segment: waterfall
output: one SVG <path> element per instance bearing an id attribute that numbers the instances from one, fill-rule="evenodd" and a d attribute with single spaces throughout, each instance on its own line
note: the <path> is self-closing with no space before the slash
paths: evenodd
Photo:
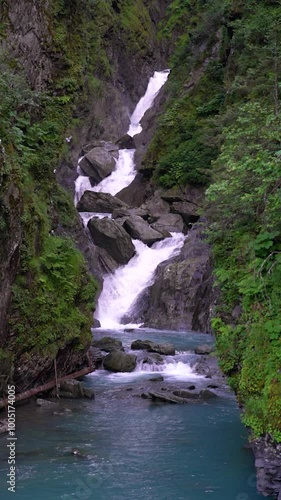
<path id="1" fill-rule="evenodd" d="M 75 187 L 75 204 L 77 204 L 85 190 L 89 190 L 97 192 L 105 192 L 114 195 L 130 184 L 134 180 L 136 173 L 134 159 L 135 149 L 124 149 L 119 151 L 119 157 L 116 163 L 116 167 L 112 174 L 106 178 L 97 185 L 92 187 L 88 176 L 83 175 L 78 165 L 77 171 L 79 175 L 76 180 Z M 154 75 L 150 78 L 145 95 L 139 101 L 130 119 L 130 125 L 127 133 L 132 137 L 141 132 L 142 128 L 140 122 L 145 113 L 153 104 L 155 98 L 166 81 L 169 74 L 169 70 L 165 70 L 161 72 L 155 72 Z"/>
<path id="2" fill-rule="evenodd" d="M 142 242 L 135 240 L 136 255 L 130 260 L 128 264 L 119 268 L 112 274 L 106 276 L 103 285 L 103 290 L 100 296 L 95 316 L 100 322 L 103 328 L 120 328 L 122 317 L 129 312 L 138 296 L 142 291 L 153 283 L 153 277 L 158 264 L 179 253 L 184 241 L 184 235 L 181 233 L 173 233 L 171 238 L 167 238 L 160 242 L 156 243 L 150 248 Z"/>
<path id="3" fill-rule="evenodd" d="M 99 298 L 95 316 L 100 322 L 103 328 L 113 329 L 120 328 L 122 319 L 125 315 L 129 313 L 140 293 L 153 283 L 154 274 L 158 264 L 179 253 L 184 241 L 184 235 L 180 233 L 172 233 L 172 237 L 167 238 L 160 242 L 156 243 L 150 248 L 139 240 L 134 241 L 136 255 L 130 260 L 128 264 L 119 268 L 112 274 L 107 275 L 104 280 L 102 293 Z M 97 185 L 92 188 L 89 177 L 82 175 L 78 162 L 77 170 L 78 174 L 75 187 L 75 202 L 77 203 L 85 190 L 109 193 L 113 196 L 132 182 L 136 174 L 134 160 L 135 149 L 124 149 L 119 151 L 119 155 L 114 172 Z M 146 92 L 137 105 L 130 119 L 130 125 L 127 133 L 132 137 L 141 132 L 142 128 L 140 122 L 145 113 L 152 105 L 157 94 L 168 78 L 169 70 L 165 70 L 161 72 L 157 72 L 150 78 Z M 95 216 L 101 217 L 108 216 L 108 214 L 80 213 L 86 227 L 89 219 Z"/>

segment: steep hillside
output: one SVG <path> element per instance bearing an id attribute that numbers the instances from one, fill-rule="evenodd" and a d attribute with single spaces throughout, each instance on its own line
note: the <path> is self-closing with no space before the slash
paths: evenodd
<path id="1" fill-rule="evenodd" d="M 95 250 L 85 234 L 69 194 L 61 188 L 57 181 L 66 186 L 73 185 L 78 154 L 86 141 L 106 135 L 107 127 L 111 126 L 110 136 L 117 138 L 124 133 L 134 101 L 142 92 L 148 76 L 161 55 L 157 48 L 155 28 L 165 6 L 165 2 L 153 2 L 149 7 L 141 0 L 102 1 L 50 0 L 42 6 L 35 1 L 8 1 L 1 1 L 1 54 L 0 58 L 1 120 L 0 128 L 1 146 L 1 183 L 0 216 L 1 234 L 0 267 L 1 273 L 0 336 L 1 388 L 13 377 L 19 391 L 44 382 L 54 376 L 53 361 L 57 359 L 60 374 L 69 373 L 82 363 L 91 338 L 92 315 L 98 286 L 88 270 L 98 273 L 93 262 Z M 88 260 L 87 264 L 77 247 L 83 250 Z M 110 111 L 116 108 L 116 118 Z"/>

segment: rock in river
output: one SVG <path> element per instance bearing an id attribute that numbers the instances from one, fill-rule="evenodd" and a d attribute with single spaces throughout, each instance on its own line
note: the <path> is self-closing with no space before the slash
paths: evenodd
<path id="1" fill-rule="evenodd" d="M 83 194 L 80 200 L 77 204 L 77 210 L 80 212 L 89 212 L 112 213 L 116 209 L 126 208 L 127 206 L 126 204 L 117 198 L 108 193 L 97 192 L 86 190 Z"/>
<path id="2" fill-rule="evenodd" d="M 132 354 L 128 354 L 121 351 L 114 351 L 109 354 L 104 358 L 103 363 L 104 368 L 109 371 L 116 372 L 131 372 L 135 369 L 136 365 L 136 356 Z"/>
<path id="3" fill-rule="evenodd" d="M 152 352 L 164 355 L 175 355 L 175 349 L 173 345 L 169 343 L 156 343 L 152 341 L 148 340 L 139 340 L 139 339 L 132 342 L 131 347 L 132 350 L 147 350 L 148 352 Z"/>
<path id="4" fill-rule="evenodd" d="M 123 346 L 121 341 L 115 338 L 109 337 L 102 337 L 101 339 L 92 341 L 92 346 L 100 349 L 107 352 L 111 352 L 119 350 L 123 350 Z"/>

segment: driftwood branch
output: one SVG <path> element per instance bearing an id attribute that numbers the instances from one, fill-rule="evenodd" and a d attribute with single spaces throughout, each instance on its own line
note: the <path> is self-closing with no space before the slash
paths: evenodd
<path id="1" fill-rule="evenodd" d="M 56 386 L 56 383 L 59 384 L 65 380 L 73 378 L 78 378 L 88 374 L 94 371 L 93 365 L 68 375 L 63 376 L 58 379 L 55 379 L 47 383 L 29 390 L 23 392 L 15 395 L 15 402 L 21 401 L 30 398 L 35 395 L 39 393 L 44 392 L 51 389 Z M 5 408 L 8 404 L 8 399 L 7 398 L 3 399 L 0 399 L 0 409 Z"/>

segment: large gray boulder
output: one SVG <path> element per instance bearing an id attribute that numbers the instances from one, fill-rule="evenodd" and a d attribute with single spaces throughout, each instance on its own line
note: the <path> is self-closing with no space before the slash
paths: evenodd
<path id="1" fill-rule="evenodd" d="M 148 350 L 146 351 L 165 355 L 175 355 L 175 349 L 173 345 L 169 343 L 156 343 L 152 341 L 148 340 L 139 340 L 139 339 L 132 342 L 131 347 L 132 350 Z"/>
<path id="2" fill-rule="evenodd" d="M 121 351 L 115 351 L 110 353 L 104 358 L 103 363 L 104 368 L 109 371 L 116 372 L 131 372 L 135 369 L 136 365 L 136 356 L 132 354 L 128 354 Z"/>
<path id="3" fill-rule="evenodd" d="M 101 339 L 95 340 L 92 341 L 92 346 L 100 349 L 107 352 L 111 352 L 119 350 L 123 350 L 123 346 L 121 341 L 118 339 L 110 337 L 102 337 Z"/>
<path id="4" fill-rule="evenodd" d="M 138 173 L 130 185 L 124 188 L 116 194 L 116 197 L 133 207 L 139 207 L 145 202 L 146 198 L 150 191 L 148 183 L 145 179 L 142 174 Z"/>
<path id="5" fill-rule="evenodd" d="M 116 222 L 108 218 L 101 219 L 93 218 L 88 222 L 88 228 L 95 244 L 104 249 L 115 262 L 121 265 L 125 265 L 132 258 L 135 253 L 135 249 L 130 237 L 126 231 Z"/>
<path id="6" fill-rule="evenodd" d="M 115 152 L 108 151 L 107 147 L 95 147 L 86 154 L 80 161 L 79 166 L 85 174 L 89 176 L 95 183 L 98 183 L 112 173 L 115 168 L 116 164 L 116 156 Z"/>
<path id="7" fill-rule="evenodd" d="M 116 209 L 126 209 L 127 205 L 123 202 L 117 198 L 108 193 L 96 192 L 86 190 L 83 194 L 76 207 L 79 212 L 89 212 L 112 213 Z"/>
<path id="8" fill-rule="evenodd" d="M 97 140 L 90 143 L 85 144 L 82 149 L 82 155 L 85 155 L 95 148 L 102 148 L 106 151 L 111 153 L 115 158 L 118 158 L 119 152 L 118 154 L 119 148 L 119 147 L 115 142 L 115 144 L 109 141 Z"/>
<path id="9" fill-rule="evenodd" d="M 165 214 L 159 218 L 155 223 L 151 224 L 152 228 L 159 232 L 165 231 L 172 232 L 183 232 L 184 228 L 184 223 L 182 218 L 181 215 L 177 214 Z"/>
<path id="10" fill-rule="evenodd" d="M 126 219 L 123 226 L 133 239 L 137 239 L 148 245 L 151 246 L 156 242 L 163 240 L 165 236 L 157 231 L 151 228 L 147 222 L 143 220 L 140 216 L 132 216 Z"/>
<path id="11" fill-rule="evenodd" d="M 161 198 L 157 192 L 156 192 L 152 198 L 147 201 L 143 206 L 142 204 L 142 208 L 147 209 L 150 214 L 152 218 L 157 219 L 165 214 L 170 212 L 170 207 L 168 203 Z"/>

